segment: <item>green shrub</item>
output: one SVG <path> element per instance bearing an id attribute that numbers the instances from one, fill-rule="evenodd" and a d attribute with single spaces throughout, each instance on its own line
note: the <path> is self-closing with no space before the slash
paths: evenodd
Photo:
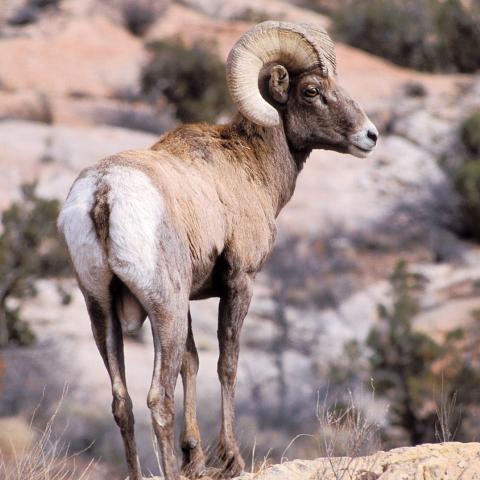
<path id="1" fill-rule="evenodd" d="M 164 12 L 168 5 L 168 0 L 121 0 L 119 6 L 125 27 L 134 35 L 140 36 L 144 34 L 149 28 Z"/>
<path id="2" fill-rule="evenodd" d="M 461 138 L 465 146 L 471 154 L 476 155 L 480 155 L 480 111 L 475 111 L 464 121 L 461 127 Z"/>
<path id="3" fill-rule="evenodd" d="M 354 46 L 385 58 L 400 65 L 427 71 L 449 71 L 472 72 L 480 68 L 480 28 L 479 24 L 480 9 L 476 2 L 467 7 L 459 0 L 447 0 L 443 2 L 436 0 L 351 0 L 338 8 L 333 18 L 335 31 L 341 39 Z"/>
<path id="4" fill-rule="evenodd" d="M 297 3 L 304 8 L 310 9 L 326 15 L 332 15 L 341 8 L 343 8 L 350 0 L 299 0 L 295 3 Z"/>
<path id="5" fill-rule="evenodd" d="M 469 8 L 459 0 L 448 0 L 439 4 L 436 21 L 438 40 L 437 57 L 438 55 L 440 67 L 445 64 L 440 70 L 456 70 L 460 72 L 471 73 L 480 69 L 480 2 L 473 0 Z"/>
<path id="6" fill-rule="evenodd" d="M 461 235 L 480 240 L 480 159 L 475 160 L 467 160 L 457 172 L 455 183 L 456 189 L 460 197 L 460 222 L 458 227 Z"/>
<path id="7" fill-rule="evenodd" d="M 462 165 L 455 171 L 454 184 L 459 197 L 459 213 L 456 228 L 459 234 L 468 238 L 480 241 L 480 109 L 470 114 L 464 121 L 460 127 L 459 131 L 461 140 L 466 150 L 466 154 Z"/>
<path id="8" fill-rule="evenodd" d="M 11 343 L 22 346 L 26 346 L 30 345 L 34 343 L 37 338 L 27 322 L 20 318 L 20 309 L 18 308 L 12 309 L 6 308 L 6 315 L 8 334 L 9 337 L 8 340 Z"/>
<path id="9" fill-rule="evenodd" d="M 12 26 L 22 26 L 34 23 L 38 20 L 39 14 L 38 8 L 26 4 L 21 6 L 12 13 L 7 19 L 7 23 Z"/>
<path id="10" fill-rule="evenodd" d="M 230 99 L 225 78 L 225 68 L 222 62 L 214 55 L 206 50 L 196 47 L 190 49 L 179 43 L 161 42 L 155 42 L 149 46 L 152 56 L 151 60 L 145 68 L 142 77 L 142 91 L 153 100 L 157 97 L 164 96 L 175 106 L 177 117 L 184 122 L 215 121 L 220 114 L 225 113 L 231 109 Z"/>
<path id="11" fill-rule="evenodd" d="M 427 94 L 427 90 L 424 84 L 420 82 L 416 81 L 409 81 L 404 84 L 404 90 L 406 95 L 410 97 L 425 97 Z"/>
<path id="12" fill-rule="evenodd" d="M 56 224 L 59 211 L 59 201 L 39 198 L 35 193 L 35 184 L 24 185 L 22 190 L 23 198 L 21 202 L 15 202 L 6 210 L 2 214 L 2 232 L 0 236 L 0 347 L 4 346 L 9 342 L 25 345 L 30 343 L 34 340 L 34 336 L 25 322 L 21 320 L 19 308 L 13 309 L 8 307 L 7 300 L 12 297 L 21 299 L 34 296 L 36 292 L 35 287 L 35 280 L 51 276 L 60 276 L 70 273 L 66 252 L 58 238 Z"/>
<path id="13" fill-rule="evenodd" d="M 39 8 L 44 8 L 48 7 L 53 6 L 57 7 L 60 3 L 60 0 L 27 0 L 29 1 L 27 3 L 31 6 Z"/>
<path id="14" fill-rule="evenodd" d="M 7 19 L 7 24 L 14 26 L 22 26 L 34 23 L 38 20 L 43 10 L 56 9 L 60 5 L 60 0 L 27 0 L 19 5 Z"/>
<path id="15" fill-rule="evenodd" d="M 371 329 L 367 342 L 371 352 L 369 360 L 369 376 L 375 379 L 376 392 L 389 401 L 389 414 L 392 425 L 400 427 L 407 435 L 411 445 L 438 440 L 451 441 L 456 431 L 460 435 L 465 434 L 463 423 L 462 408 L 473 407 L 477 404 L 476 395 L 471 386 L 480 380 L 480 372 L 469 358 L 470 352 L 465 350 L 465 338 L 478 338 L 479 321 L 475 320 L 474 324 L 465 332 L 457 328 L 444 333 L 443 338 L 437 341 L 426 334 L 415 329 L 413 323 L 414 318 L 419 312 L 420 296 L 423 290 L 421 278 L 410 272 L 405 261 L 399 261 L 390 279 L 393 298 L 392 306 L 379 305 L 379 322 Z M 452 408 L 448 416 L 441 408 L 453 406 L 457 403 L 458 408 Z"/>

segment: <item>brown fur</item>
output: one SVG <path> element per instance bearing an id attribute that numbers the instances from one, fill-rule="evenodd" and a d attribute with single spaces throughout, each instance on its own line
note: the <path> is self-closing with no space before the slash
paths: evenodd
<path id="1" fill-rule="evenodd" d="M 108 248 L 109 226 L 110 208 L 108 202 L 108 197 L 109 189 L 108 185 L 104 184 L 96 192 L 94 203 L 90 213 L 99 241 L 104 247 L 106 249 Z"/>

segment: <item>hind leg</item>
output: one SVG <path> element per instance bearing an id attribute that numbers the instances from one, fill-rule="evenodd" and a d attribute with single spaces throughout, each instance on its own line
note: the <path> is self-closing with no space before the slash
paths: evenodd
<path id="1" fill-rule="evenodd" d="M 134 437 L 134 422 L 131 399 L 128 394 L 125 378 L 123 351 L 123 339 L 118 317 L 115 310 L 115 298 L 119 293 L 107 255 L 109 250 L 106 245 L 119 244 L 124 245 L 125 224 L 131 225 L 131 217 L 123 211 L 125 206 L 120 202 L 116 208 L 112 210 L 112 201 L 115 197 L 112 184 L 117 188 L 123 178 L 113 178 L 112 174 L 96 169 L 89 169 L 82 173 L 73 186 L 61 211 L 58 221 L 58 226 L 67 246 L 79 284 L 85 298 L 91 321 L 94 336 L 111 380 L 113 400 L 112 408 L 115 419 L 121 431 L 131 480 L 142 480 Z M 108 239 L 115 215 L 125 219 L 119 230 L 120 236 L 110 241 Z M 124 184 L 134 190 L 142 193 L 142 201 L 146 190 L 133 182 L 137 177 L 126 179 Z M 128 194 L 124 196 L 127 206 L 131 204 Z M 129 244 L 127 251 L 132 249 Z M 144 235 L 141 231 L 140 238 Z"/>
<path id="2" fill-rule="evenodd" d="M 184 421 L 181 439 L 181 447 L 183 455 L 182 473 L 189 478 L 196 478 L 202 475 L 205 471 L 205 456 L 202 449 L 199 429 L 197 421 L 196 406 L 196 376 L 198 371 L 199 363 L 198 355 L 193 336 L 191 315 L 189 310 L 188 315 L 188 333 L 185 350 L 182 361 L 181 372 L 184 394 Z"/>
<path id="3" fill-rule="evenodd" d="M 134 419 L 131 399 L 128 393 L 125 375 L 122 331 L 118 319 L 111 309 L 111 300 L 105 301 L 84 292 L 88 310 L 90 316 L 93 334 L 98 348 L 106 367 L 111 380 L 113 401 L 112 406 L 112 412 L 116 422 L 120 429 L 123 440 L 130 480 L 143 480 L 134 436 Z"/>
<path id="4" fill-rule="evenodd" d="M 151 386 L 148 396 L 148 405 L 151 411 L 153 427 L 161 451 L 163 473 L 165 480 L 177 480 L 181 478 L 175 456 L 174 437 L 174 392 L 177 379 L 180 372 L 187 335 L 188 296 L 182 297 L 174 294 L 170 298 L 168 307 L 161 303 L 154 303 L 148 307 L 149 317 L 151 322 L 155 353 L 154 360 L 154 368 Z"/>

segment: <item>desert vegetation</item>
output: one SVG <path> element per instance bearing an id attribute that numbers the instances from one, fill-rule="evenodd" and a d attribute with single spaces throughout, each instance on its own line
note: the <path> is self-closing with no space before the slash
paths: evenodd
<path id="1" fill-rule="evenodd" d="M 35 282 L 38 278 L 58 277 L 70 273 L 66 253 L 59 240 L 56 228 L 56 221 L 59 211 L 59 200 L 48 200 L 38 197 L 35 192 L 35 183 L 22 185 L 22 200 L 14 203 L 1 214 L 3 230 L 0 240 L 0 347 L 5 347 L 10 341 L 19 345 L 28 345 L 34 341 L 35 336 L 25 321 L 21 317 L 21 302 L 14 307 L 9 305 L 9 299 L 16 299 L 21 300 L 36 295 Z M 64 293 L 63 302 L 68 302 L 68 294 Z"/>
<path id="2" fill-rule="evenodd" d="M 474 72 L 480 68 L 480 57 L 476 46 L 480 39 L 480 7 L 477 2 L 464 2 L 457 0 L 438 1 L 434 0 L 351 0 L 340 4 L 333 15 L 335 30 L 339 38 L 354 46 L 383 57 L 400 65 L 427 71 L 447 71 Z"/>
<path id="3" fill-rule="evenodd" d="M 178 42 L 156 42 L 149 45 L 151 60 L 144 68 L 142 76 L 142 91 L 150 101 L 154 102 L 160 96 L 166 97 L 175 107 L 177 117 L 183 122 L 195 122 L 202 121 L 213 122 L 222 114 L 228 113 L 232 108 L 225 80 L 225 71 L 223 63 L 205 47 L 199 47 L 188 48 Z"/>
<path id="4" fill-rule="evenodd" d="M 27 0 L 19 4 L 8 18 L 7 21 L 9 25 L 16 26 L 24 26 L 36 22 L 39 18 L 39 16 L 49 10 L 56 9 L 62 0 Z"/>
<path id="5" fill-rule="evenodd" d="M 420 302 L 425 279 L 411 271 L 405 261 L 400 260 L 389 278 L 393 304 L 389 307 L 383 304 L 378 305 L 378 324 L 370 330 L 365 346 L 350 341 L 345 347 L 344 356 L 350 361 L 332 366 L 331 377 L 337 388 L 340 382 L 343 388 L 363 382 L 363 388 L 373 390 L 378 399 L 384 399 L 388 407 L 388 427 L 379 428 L 383 445 L 389 447 L 401 444 L 414 445 L 472 438 L 472 421 L 475 425 L 476 403 L 476 390 L 471 388 L 480 380 L 479 360 L 471 355 L 471 342 L 475 343 L 479 332 L 478 313 L 472 312 L 472 321 L 467 328 L 458 327 L 444 332 L 436 339 L 414 327 L 414 321 L 420 310 Z M 363 373 L 359 374 L 359 364 Z"/>
<path id="6" fill-rule="evenodd" d="M 165 11 L 168 5 L 168 0 L 142 0 L 138 1 L 132 0 L 121 0 L 118 3 L 123 22 L 128 31 L 135 35 L 140 36 L 146 33 L 148 29 Z"/>
<path id="7" fill-rule="evenodd" d="M 38 436 L 30 445 L 26 446 L 25 450 L 8 454 L 0 452 L 0 473 L 5 480 L 19 480 L 23 479 L 34 480 L 58 480 L 62 479 L 77 480 L 81 480 L 89 478 L 90 464 L 83 468 L 77 465 L 78 461 L 75 456 L 68 453 L 68 448 L 59 438 L 55 438 L 52 432 L 52 424 L 48 423 L 43 431 L 38 433 L 34 431 L 33 426 L 31 431 L 32 437 Z"/>
<path id="8" fill-rule="evenodd" d="M 400 260 L 391 276 L 390 281 L 393 292 L 393 305 L 389 309 L 385 305 L 379 304 L 379 325 L 371 330 L 367 342 L 370 352 L 368 361 L 372 378 L 374 378 L 377 394 L 387 396 L 392 425 L 400 427 L 408 436 L 408 443 L 414 445 L 436 441 L 447 441 L 469 437 L 463 425 L 476 402 L 476 396 L 469 385 L 480 380 L 480 375 L 477 362 L 473 362 L 465 350 L 465 342 L 468 337 L 468 343 L 475 337 L 478 327 L 476 318 L 472 325 L 466 331 L 460 327 L 444 332 L 438 341 L 422 332 L 414 330 L 413 321 L 419 310 L 418 295 L 421 295 L 422 278 L 409 271 L 406 263 Z"/>
<path id="9" fill-rule="evenodd" d="M 460 135 L 463 145 L 465 153 L 463 156 L 461 165 L 455 172 L 455 186 L 460 198 L 459 203 L 459 214 L 458 227 L 461 234 L 471 238 L 480 239 L 480 232 L 479 228 L 480 216 L 480 111 L 473 111 L 463 122 L 460 129 Z"/>

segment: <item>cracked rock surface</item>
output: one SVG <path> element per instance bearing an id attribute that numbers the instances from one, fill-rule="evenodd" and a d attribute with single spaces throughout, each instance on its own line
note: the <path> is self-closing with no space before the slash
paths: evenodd
<path id="1" fill-rule="evenodd" d="M 297 460 L 270 467 L 256 474 L 249 474 L 241 476 L 236 480 L 333 480 L 341 479 L 350 480 L 480 480 L 480 443 L 468 443 L 450 442 L 441 444 L 426 444 L 413 447 L 398 448 L 387 452 L 378 452 L 370 456 L 354 458 L 342 457 L 329 459 L 323 458 L 311 461 Z"/>

